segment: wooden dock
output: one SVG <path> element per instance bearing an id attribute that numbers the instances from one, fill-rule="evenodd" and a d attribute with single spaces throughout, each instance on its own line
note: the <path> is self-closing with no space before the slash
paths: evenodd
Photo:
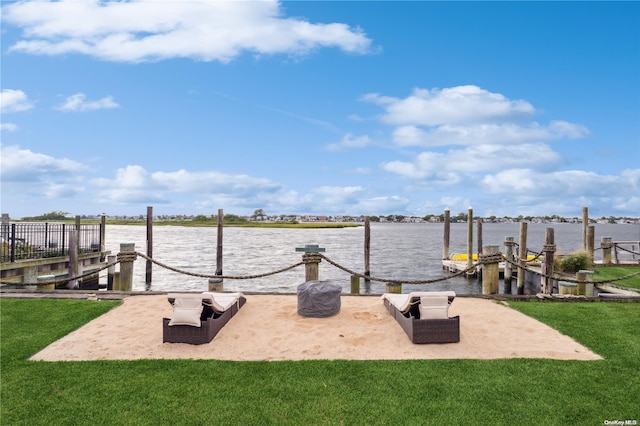
<path id="1" fill-rule="evenodd" d="M 450 258 L 442 260 L 442 266 L 444 270 L 453 273 L 458 273 L 468 268 L 468 255 L 465 253 L 457 253 L 450 256 Z M 466 274 L 475 277 L 482 273 L 482 265 L 479 265 L 473 270 Z M 499 262 L 499 270 L 500 278 L 504 278 L 505 261 Z M 478 256 L 475 252 L 472 256 L 473 263 L 478 261 Z M 529 255 L 527 261 L 531 262 L 535 260 L 535 255 Z"/>

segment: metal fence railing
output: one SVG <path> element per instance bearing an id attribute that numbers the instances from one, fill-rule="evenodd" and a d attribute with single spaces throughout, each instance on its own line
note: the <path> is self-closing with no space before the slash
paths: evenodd
<path id="1" fill-rule="evenodd" d="M 2 223 L 0 230 L 0 262 L 14 262 L 18 260 L 27 260 L 61 256 L 66 256 L 69 252 L 69 245 L 72 231 L 78 230 L 77 236 L 78 240 L 78 253 L 99 252 L 103 246 L 101 228 L 102 224 L 91 224 L 79 225 L 79 230 L 76 224 L 52 223 Z"/>

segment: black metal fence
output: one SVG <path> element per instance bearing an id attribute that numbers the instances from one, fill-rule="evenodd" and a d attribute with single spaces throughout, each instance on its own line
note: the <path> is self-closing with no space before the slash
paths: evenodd
<path id="1" fill-rule="evenodd" d="M 2 223 L 0 231 L 0 262 L 14 262 L 18 260 L 27 260 L 63 256 L 68 255 L 71 232 L 77 229 L 78 245 L 78 253 L 99 252 L 103 246 L 101 224 L 80 225 L 78 230 L 76 224 L 46 223 Z"/>

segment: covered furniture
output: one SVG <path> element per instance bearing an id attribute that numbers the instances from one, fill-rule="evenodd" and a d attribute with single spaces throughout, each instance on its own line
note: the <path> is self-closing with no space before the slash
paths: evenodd
<path id="1" fill-rule="evenodd" d="M 386 293 L 382 296 L 384 305 L 400 325 L 412 342 L 417 344 L 430 343 L 455 343 L 460 341 L 460 335 L 459 316 L 449 317 L 448 308 L 455 298 L 455 291 L 441 291 L 439 292 L 414 292 L 407 294 L 394 294 Z"/>
<path id="2" fill-rule="evenodd" d="M 236 314 L 247 300 L 241 293 L 221 293 L 205 292 L 200 294 L 194 293 L 169 293 L 167 297 L 173 308 L 172 318 L 163 318 L 163 342 L 178 343 L 200 344 L 209 343 L 228 321 Z"/>
<path id="3" fill-rule="evenodd" d="M 340 296 L 342 291 L 342 287 L 330 281 L 308 281 L 299 285 L 297 289 L 298 305 L 298 312 L 301 316 L 318 318 L 331 316 L 336 314 L 340 311 L 341 305 L 341 301 Z"/>

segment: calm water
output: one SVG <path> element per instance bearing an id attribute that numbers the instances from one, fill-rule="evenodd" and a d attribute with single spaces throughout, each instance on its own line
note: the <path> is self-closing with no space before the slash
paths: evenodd
<path id="1" fill-rule="evenodd" d="M 353 271 L 364 272 L 364 227 L 336 229 L 293 229 L 237 228 L 228 227 L 223 229 L 223 274 L 237 276 L 255 275 L 280 269 L 300 262 L 302 254 L 294 249 L 309 244 L 317 244 L 326 249 L 325 255 L 335 262 Z M 391 224 L 371 223 L 371 276 L 399 280 L 427 280 L 446 276 L 441 264 L 443 240 L 443 224 Z M 213 227 L 194 228 L 190 227 L 156 226 L 153 230 L 153 257 L 158 261 L 181 270 L 202 274 L 214 274 L 216 267 L 217 228 Z M 304 264 L 292 270 L 268 277 L 248 280 L 225 280 L 223 289 L 231 291 L 295 293 L 297 286 L 304 281 Z M 528 228 L 527 244 L 530 250 L 541 252 L 544 241 L 546 227 L 553 227 L 558 253 L 567 254 L 582 247 L 582 227 L 578 224 L 530 224 Z M 154 265 L 151 290 L 164 291 L 207 291 L 209 280 L 177 273 Z M 120 243 L 135 243 L 136 252 L 146 253 L 146 226 L 106 225 L 106 248 L 116 255 L 120 251 Z M 481 294 L 481 283 L 475 279 L 451 278 L 435 284 L 403 286 L 403 292 L 423 290 L 453 290 L 460 294 Z M 596 248 L 603 236 L 612 237 L 614 241 L 640 241 L 640 225 L 621 225 L 597 224 L 595 228 Z M 483 226 L 483 245 L 500 245 L 503 252 L 505 238 L 510 236 L 519 242 L 519 224 L 485 224 Z M 324 261 L 320 263 L 319 276 L 321 280 L 334 280 L 343 287 L 345 292 L 350 292 L 350 278 L 347 273 Z M 467 224 L 451 224 L 450 253 L 467 252 Z M 145 290 L 145 259 L 139 258 L 134 265 L 134 291 Z M 361 293 L 379 294 L 384 292 L 385 283 L 372 282 L 367 289 L 361 280 Z M 596 251 L 595 260 L 601 259 L 601 251 Z M 474 235 L 474 253 L 478 244 Z"/>

